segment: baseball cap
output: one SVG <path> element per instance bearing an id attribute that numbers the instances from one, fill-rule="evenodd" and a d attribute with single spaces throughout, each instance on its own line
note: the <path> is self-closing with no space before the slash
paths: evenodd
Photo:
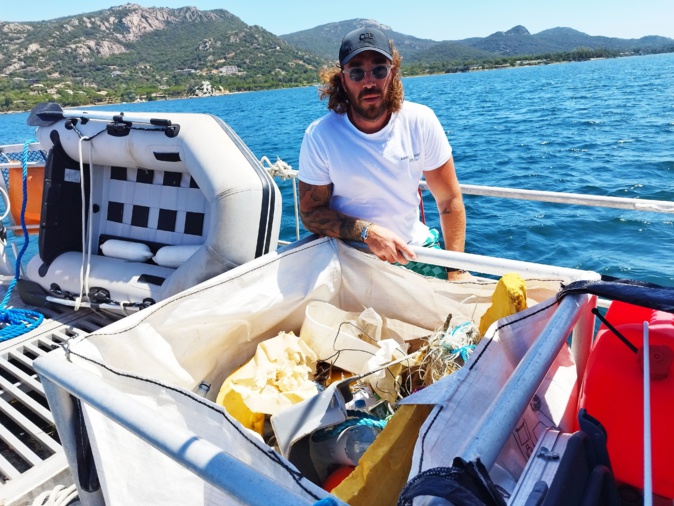
<path id="1" fill-rule="evenodd" d="M 353 57 L 362 52 L 367 51 L 376 51 L 386 56 L 389 60 L 393 60 L 390 47 L 389 40 L 383 32 L 374 28 L 363 27 L 350 32 L 343 37 L 339 53 L 339 63 L 343 66 L 349 62 Z"/>

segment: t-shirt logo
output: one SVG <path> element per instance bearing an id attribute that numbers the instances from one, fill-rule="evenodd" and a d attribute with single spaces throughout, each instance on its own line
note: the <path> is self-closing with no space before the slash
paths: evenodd
<path id="1" fill-rule="evenodd" d="M 400 160 L 403 161 L 408 160 L 411 162 L 416 162 L 419 160 L 420 156 L 420 154 L 419 153 L 415 153 L 413 154 L 400 157 Z"/>

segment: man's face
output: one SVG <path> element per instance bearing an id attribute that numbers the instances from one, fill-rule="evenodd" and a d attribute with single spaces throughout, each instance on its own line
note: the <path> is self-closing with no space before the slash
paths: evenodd
<path id="1" fill-rule="evenodd" d="M 391 66 L 391 61 L 381 54 L 374 51 L 366 51 L 353 57 L 345 66 L 341 76 L 342 85 L 346 91 L 349 102 L 351 114 L 361 119 L 371 122 L 387 117 L 391 81 L 395 69 L 389 68 L 385 78 L 377 79 L 373 74 L 373 69 L 379 66 Z M 348 74 L 349 69 L 361 69 L 365 71 L 364 77 L 359 82 L 354 82 Z M 361 71 L 355 73 L 362 75 Z M 383 72 L 381 68 L 377 70 Z"/>

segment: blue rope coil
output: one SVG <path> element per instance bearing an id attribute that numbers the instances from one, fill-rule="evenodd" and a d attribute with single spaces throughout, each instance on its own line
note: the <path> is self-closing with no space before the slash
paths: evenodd
<path id="1" fill-rule="evenodd" d="M 0 331 L 0 343 L 22 335 L 32 330 L 40 325 L 45 317 L 40 313 L 35 311 L 15 308 L 7 308 L 13 290 L 20 276 L 21 260 L 29 244 L 30 239 L 25 221 L 25 214 L 27 203 L 27 180 L 28 148 L 31 143 L 36 142 L 35 138 L 26 141 L 23 148 L 22 167 L 23 197 L 20 218 L 24 241 L 23 245 L 17 257 L 15 265 L 15 277 L 9 285 L 6 293 L 0 305 L 0 323 L 3 327 Z"/>

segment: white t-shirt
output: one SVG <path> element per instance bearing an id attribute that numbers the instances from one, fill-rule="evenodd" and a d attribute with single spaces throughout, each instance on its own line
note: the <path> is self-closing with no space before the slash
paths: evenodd
<path id="1" fill-rule="evenodd" d="M 428 228 L 420 222 L 418 185 L 424 171 L 438 169 L 451 158 L 452 151 L 443 128 L 433 111 L 426 106 L 405 101 L 401 110 L 393 115 L 385 128 L 373 134 L 366 134 L 357 129 L 349 120 L 347 114 L 337 114 L 332 111 L 312 123 L 307 129 L 301 146 L 298 177 L 303 182 L 313 185 L 334 185 L 330 207 L 345 214 L 370 221 L 394 231 L 406 241 L 413 244 L 422 244 L 428 235 Z"/>

